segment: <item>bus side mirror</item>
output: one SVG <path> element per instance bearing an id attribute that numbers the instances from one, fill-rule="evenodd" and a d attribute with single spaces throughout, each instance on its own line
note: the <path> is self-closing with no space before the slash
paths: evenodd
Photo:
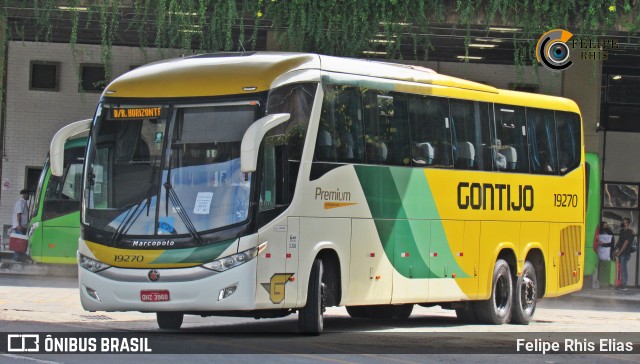
<path id="1" fill-rule="evenodd" d="M 72 123 L 60 129 L 54 136 L 50 145 L 50 165 L 52 175 L 57 176 L 62 176 L 64 165 L 64 147 L 67 140 L 74 135 L 90 130 L 92 119 L 86 119 Z"/>
<path id="2" fill-rule="evenodd" d="M 242 138 L 241 147 L 241 172 L 247 173 L 256 171 L 257 167 L 257 161 L 259 148 L 263 138 L 268 131 L 290 119 L 290 114 L 286 113 L 279 113 L 266 116 L 254 122 L 247 130 Z"/>

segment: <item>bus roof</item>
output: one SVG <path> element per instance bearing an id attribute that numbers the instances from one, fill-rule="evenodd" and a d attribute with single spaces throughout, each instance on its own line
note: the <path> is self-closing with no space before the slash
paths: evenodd
<path id="1" fill-rule="evenodd" d="M 500 95 L 494 102 L 531 106 L 547 103 L 555 103 L 554 109 L 562 109 L 578 112 L 578 108 L 573 101 L 557 97 L 503 90 L 483 84 L 440 74 L 424 67 L 384 62 L 302 53 L 250 52 L 246 53 L 224 53 L 204 54 L 156 62 L 135 69 L 119 77 L 108 85 L 103 95 L 110 97 L 177 98 L 246 94 L 267 91 L 279 77 L 290 72 L 300 70 L 314 70 L 364 76 L 420 84 L 440 86 Z"/>
<path id="2" fill-rule="evenodd" d="M 153 98 L 213 96 L 262 92 L 268 90 L 275 79 L 285 73 L 299 69 L 319 69 L 319 57 L 313 54 L 289 53 L 276 53 L 259 52 L 255 53 L 230 53 L 206 54 L 152 63 L 135 69 L 119 77 L 108 85 L 103 94 L 110 97 L 136 97 Z"/>

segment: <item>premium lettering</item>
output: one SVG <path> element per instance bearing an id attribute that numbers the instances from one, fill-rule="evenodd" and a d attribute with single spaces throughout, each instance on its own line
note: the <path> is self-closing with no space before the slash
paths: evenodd
<path id="1" fill-rule="evenodd" d="M 457 202 L 459 209 L 514 211 L 532 211 L 534 207 L 534 188 L 530 185 L 520 185 L 514 186 L 507 184 L 478 183 L 460 182 L 457 188 Z"/>
<path id="2" fill-rule="evenodd" d="M 351 201 L 351 192 L 341 192 L 338 188 L 334 191 L 324 190 L 320 187 L 316 187 L 315 192 L 315 200 L 332 201 Z"/>

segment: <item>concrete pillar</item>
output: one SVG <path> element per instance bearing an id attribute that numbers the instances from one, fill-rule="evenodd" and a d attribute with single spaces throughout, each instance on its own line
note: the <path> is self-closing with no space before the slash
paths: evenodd
<path id="1" fill-rule="evenodd" d="M 5 25 L 7 20 L 4 12 L 0 12 L 0 176 L 2 175 L 5 153 L 5 113 L 5 91 L 6 85 L 5 78 L 7 63 L 7 46 L 5 30 Z M 0 187 L 0 205 L 2 205 L 2 190 Z"/>
<path id="2" fill-rule="evenodd" d="M 574 100 L 580 108 L 582 115 L 584 127 L 585 143 L 585 151 L 598 153 L 600 149 L 599 143 L 599 137 L 597 131 L 597 124 L 600 118 L 600 100 L 601 88 L 602 62 L 598 60 L 588 59 L 581 59 L 580 49 L 572 49 L 571 59 L 573 63 L 569 68 L 563 71 L 562 92 L 562 96 Z"/>

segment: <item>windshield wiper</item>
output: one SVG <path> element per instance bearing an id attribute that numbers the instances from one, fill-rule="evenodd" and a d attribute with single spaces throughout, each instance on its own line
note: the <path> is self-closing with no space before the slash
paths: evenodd
<path id="1" fill-rule="evenodd" d="M 183 222 L 189 233 L 199 244 L 202 244 L 203 242 L 191 220 L 186 212 L 177 195 L 173 187 L 169 181 L 163 184 L 170 200 L 176 208 L 176 212 Z M 168 209 L 168 204 L 166 204 L 166 208 Z"/>
<path id="2" fill-rule="evenodd" d="M 129 209 L 122 222 L 118 226 L 111 239 L 111 245 L 113 246 L 122 235 L 127 232 L 130 227 L 134 221 L 138 218 L 143 211 L 145 207 L 149 205 L 150 197 L 145 197 L 144 200 L 138 202 L 129 206 L 128 209 Z M 147 215 L 149 210 L 147 208 Z"/>

